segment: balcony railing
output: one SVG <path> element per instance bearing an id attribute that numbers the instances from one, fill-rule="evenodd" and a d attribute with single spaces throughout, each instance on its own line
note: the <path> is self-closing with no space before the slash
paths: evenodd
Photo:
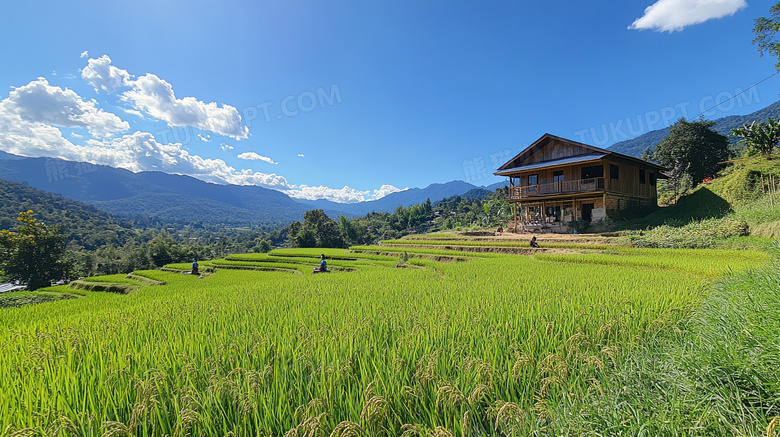
<path id="1" fill-rule="evenodd" d="M 510 200 L 520 200 L 535 197 L 542 197 L 563 194 L 571 194 L 601 191 L 605 190 L 605 182 L 603 177 L 566 181 L 562 181 L 528 186 L 514 187 L 510 188 Z"/>

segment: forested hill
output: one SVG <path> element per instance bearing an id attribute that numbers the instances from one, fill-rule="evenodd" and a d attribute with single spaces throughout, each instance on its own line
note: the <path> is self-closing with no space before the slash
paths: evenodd
<path id="1" fill-rule="evenodd" d="M 59 195 L 43 191 L 18 183 L 0 179 L 0 229 L 15 229 L 18 223 L 16 219 L 21 211 L 33 210 L 36 218 L 48 225 L 62 226 L 62 233 L 68 237 L 68 241 L 72 241 L 88 250 L 93 250 L 100 246 L 107 244 L 122 245 L 131 231 L 128 225 L 115 218 L 109 213 L 99 210 L 93 206 L 80 202 L 67 199 Z"/>
<path id="2" fill-rule="evenodd" d="M 766 107 L 750 114 L 739 116 L 730 116 L 716 119 L 713 129 L 717 132 L 727 136 L 731 133 L 731 129 L 741 127 L 754 121 L 761 122 L 767 122 L 770 117 L 776 120 L 780 117 L 780 102 L 776 102 Z M 639 157 L 646 148 L 653 148 L 665 138 L 669 135 L 669 127 L 652 131 L 639 136 L 630 140 L 622 141 L 614 144 L 607 149 L 630 156 Z"/>
<path id="3" fill-rule="evenodd" d="M 244 226 L 267 225 L 284 225 L 302 217 L 306 209 L 281 192 L 257 186 L 220 185 L 207 182 L 188 176 L 146 171 L 137 173 L 122 169 L 52 158 L 11 158 L 0 155 L 0 174 L 3 178 L 56 193 L 72 199 L 93 204 L 108 212 L 133 218 L 147 216 L 152 216 L 169 221 L 198 222 L 214 225 Z"/>

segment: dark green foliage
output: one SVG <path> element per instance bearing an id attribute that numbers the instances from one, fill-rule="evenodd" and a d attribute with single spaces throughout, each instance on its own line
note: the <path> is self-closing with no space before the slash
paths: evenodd
<path id="1" fill-rule="evenodd" d="M 68 240 L 90 251 L 107 244 L 121 244 L 127 236 L 129 224 L 115 219 L 111 214 L 98 210 L 94 207 L 83 203 L 63 198 L 58 195 L 39 190 L 14 182 L 0 180 L 0 229 L 8 229 L 15 225 L 17 216 L 20 211 L 34 210 L 38 220 L 51 225 L 56 225 L 62 227 L 62 233 L 68 236 Z"/>
<path id="2" fill-rule="evenodd" d="M 775 33 L 780 29 L 780 2 L 770 8 L 770 17 L 761 17 L 756 19 L 753 31 L 757 36 L 752 43 L 757 45 L 761 56 L 767 53 L 779 59 L 776 65 L 776 69 L 780 70 L 780 44 L 775 37 Z"/>
<path id="3" fill-rule="evenodd" d="M 572 221 L 566 223 L 567 226 L 578 233 L 585 233 L 591 224 L 590 221 L 580 218 L 579 219 Z"/>
<path id="4" fill-rule="evenodd" d="M 749 149 L 765 156 L 770 155 L 780 141 L 780 124 L 770 117 L 767 123 L 754 122 L 750 124 L 746 124 L 742 127 L 732 130 L 731 136 L 742 138 L 740 141 L 745 143 Z"/>
<path id="5" fill-rule="evenodd" d="M 714 176 L 722 166 L 719 162 L 725 161 L 729 157 L 728 144 L 728 139 L 723 135 L 716 133 L 711 129 L 715 122 L 702 120 L 690 122 L 682 117 L 676 124 L 671 127 L 669 136 L 656 146 L 653 156 L 661 165 L 671 170 L 669 182 L 676 192 L 682 192 L 695 186 L 706 178 Z"/>
<path id="6" fill-rule="evenodd" d="M 339 217 L 339 222 L 332 220 L 321 210 L 311 210 L 304 215 L 304 222 L 295 222 L 280 231 L 269 233 L 268 237 L 277 246 L 284 244 L 293 247 L 344 247 L 373 244 L 380 240 L 400 238 L 405 235 L 429 232 L 444 229 L 471 227 L 493 228 L 506 225 L 511 219 L 511 209 L 506 200 L 508 190 L 500 188 L 489 194 L 488 190 L 471 190 L 469 197 L 455 196 L 434 203 L 429 199 L 425 202 L 407 207 L 398 206 L 393 213 L 383 212 L 373 212 L 364 216 L 350 219 L 343 215 Z"/>
<path id="7" fill-rule="evenodd" d="M 331 219 L 320 209 L 305 212 L 303 223 L 296 222 L 287 227 L 289 243 L 292 247 L 312 247 L 335 248 L 344 247 L 344 241 L 342 238 L 338 223 Z"/>
<path id="8" fill-rule="evenodd" d="M 34 218 L 32 211 L 26 211 L 19 214 L 16 231 L 4 230 L 0 231 L 0 267 L 4 272 L 7 279 L 24 283 L 30 291 L 50 285 L 52 280 L 66 279 L 70 273 L 71 267 L 65 258 L 65 238 L 58 227 L 50 227 Z"/>
<path id="9" fill-rule="evenodd" d="M 131 222 L 117 219 L 112 215 L 81 202 L 66 199 L 56 194 L 44 192 L 15 182 L 0 180 L 0 230 L 14 227 L 19 210 L 33 210 L 39 220 L 50 226 L 59 226 L 65 239 L 68 256 L 74 263 L 74 276 L 89 276 L 97 274 L 127 273 L 139 269 L 146 269 L 173 262 L 188 262 L 224 256 L 228 252 L 251 252 L 263 230 L 267 231 L 273 228 L 261 227 L 253 229 L 229 228 L 201 223 L 185 223 L 152 217 L 138 217 Z"/>

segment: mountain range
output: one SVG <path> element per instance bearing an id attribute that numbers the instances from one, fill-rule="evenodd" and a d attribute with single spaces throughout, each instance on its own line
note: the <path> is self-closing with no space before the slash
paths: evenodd
<path id="1" fill-rule="evenodd" d="M 358 216 L 373 212 L 390 212 L 400 205 L 407 206 L 424 202 L 428 199 L 434 201 L 480 188 L 492 191 L 504 183 L 482 188 L 460 181 L 431 185 L 425 188 L 415 188 L 391 194 L 375 201 L 345 204 L 322 200 L 313 201 L 294 199 L 279 191 L 255 186 L 222 185 L 205 182 L 189 176 L 168 174 L 161 172 L 139 172 L 54 158 L 27 158 L 0 152 L 0 178 L 61 195 L 67 198 L 91 204 L 102 210 L 124 217 L 154 216 L 162 219 L 242 227 L 262 224 L 282 226 L 301 219 L 307 210 L 322 209 L 333 218 L 339 215 Z"/>
<path id="2" fill-rule="evenodd" d="M 780 118 L 780 100 L 766 107 L 747 115 L 737 116 L 729 116 L 716 119 L 713 130 L 723 135 L 727 136 L 731 133 L 731 129 L 737 128 L 755 121 L 765 123 L 770 117 L 776 120 Z M 655 145 L 659 143 L 669 135 L 669 127 L 651 131 L 632 139 L 619 142 L 608 147 L 609 150 L 635 157 L 639 157 L 645 149 L 654 149 Z"/>
<path id="3" fill-rule="evenodd" d="M 323 209 L 327 215 L 334 218 L 342 214 L 349 217 L 366 215 L 370 212 L 392 212 L 398 207 L 422 203 L 429 199 L 433 202 L 453 196 L 484 196 L 505 185 L 503 181 L 483 188 L 461 181 L 432 184 L 424 188 L 413 188 L 391 194 L 377 200 L 348 204 L 338 203 L 326 200 L 310 200 L 294 199 L 279 191 L 255 186 L 222 185 L 210 183 L 188 176 L 146 171 L 137 173 L 112 167 L 52 158 L 35 158 L 21 157 L 0 151 L 0 178 L 90 204 L 121 217 L 156 217 L 160 219 L 240 227 L 261 225 L 282 226 L 301 220 L 305 212 L 312 209 Z M 730 116 L 715 120 L 715 130 L 727 136 L 733 128 L 754 121 L 766 122 L 769 117 L 780 118 L 780 101 L 755 112 L 742 116 Z M 669 128 L 647 132 L 636 138 L 614 144 L 608 149 L 638 158 L 644 150 L 653 147 L 668 135 Z"/>

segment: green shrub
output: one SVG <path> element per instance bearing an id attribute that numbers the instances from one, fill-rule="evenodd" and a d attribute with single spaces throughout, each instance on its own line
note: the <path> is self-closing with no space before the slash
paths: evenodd
<path id="1" fill-rule="evenodd" d="M 566 226 L 571 229 L 577 233 L 583 233 L 589 228 L 591 223 L 584 219 L 581 218 L 576 220 L 570 221 L 566 223 Z"/>
<path id="2" fill-rule="evenodd" d="M 631 243 L 638 247 L 665 248 L 703 248 L 714 247 L 720 240 L 732 237 L 748 235 L 748 227 L 746 221 L 727 217 L 729 218 L 712 219 L 695 222 L 679 227 L 668 225 L 660 226 L 639 235 L 630 236 Z"/>

